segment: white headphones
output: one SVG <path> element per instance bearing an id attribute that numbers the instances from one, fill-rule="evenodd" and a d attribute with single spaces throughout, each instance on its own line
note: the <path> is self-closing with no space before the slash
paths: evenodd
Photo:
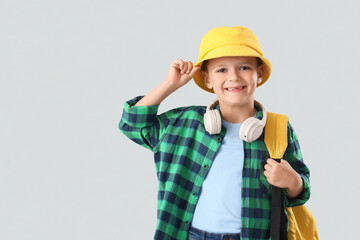
<path id="1" fill-rule="evenodd" d="M 250 117 L 243 122 L 240 128 L 239 135 L 241 139 L 249 143 L 259 138 L 263 131 L 263 129 L 266 123 L 266 111 L 264 107 L 260 103 L 255 100 L 255 104 L 262 108 L 263 114 L 263 118 L 260 120 L 254 117 Z M 213 109 L 219 104 L 219 100 L 215 100 L 207 107 L 206 112 L 204 115 L 204 123 L 206 131 L 210 134 L 219 134 L 221 131 L 222 122 L 220 113 L 217 109 Z"/>

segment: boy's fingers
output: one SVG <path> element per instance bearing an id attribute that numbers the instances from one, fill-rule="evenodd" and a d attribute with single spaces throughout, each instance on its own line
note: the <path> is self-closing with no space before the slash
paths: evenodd
<path id="1" fill-rule="evenodd" d="M 270 158 L 268 158 L 267 161 L 268 164 L 272 167 L 278 164 L 279 163 L 274 160 Z"/>
<path id="2" fill-rule="evenodd" d="M 193 68 L 193 63 L 190 61 L 184 61 L 181 59 L 179 59 L 175 61 L 176 65 L 177 65 L 179 70 L 180 70 L 180 74 L 187 74 L 192 78 L 196 71 L 200 69 L 200 66 L 194 67 Z"/>
<path id="3" fill-rule="evenodd" d="M 272 165 L 266 164 L 264 167 L 264 168 L 266 171 L 270 171 L 272 167 L 270 166 Z"/>
<path id="4" fill-rule="evenodd" d="M 187 74 L 189 74 L 190 73 L 192 69 L 192 65 L 191 61 L 188 61 L 187 63 L 188 67 L 187 70 Z"/>
<path id="5" fill-rule="evenodd" d="M 184 73 L 187 73 L 189 70 L 189 66 L 188 62 L 185 62 L 184 65 Z"/>
<path id="6" fill-rule="evenodd" d="M 179 64 L 179 68 L 182 74 L 182 72 L 184 66 L 184 62 L 180 59 L 178 59 L 177 62 Z"/>
<path id="7" fill-rule="evenodd" d="M 272 185 L 273 185 L 272 179 L 270 173 L 269 173 L 265 171 L 264 174 L 264 175 L 269 183 Z"/>
<path id="8" fill-rule="evenodd" d="M 189 77 L 193 78 L 192 77 L 195 75 L 196 71 L 198 71 L 200 68 L 200 66 L 196 66 L 195 68 L 194 66 L 189 75 Z"/>
<path id="9" fill-rule="evenodd" d="M 281 159 L 281 163 L 284 164 L 289 165 L 287 161 L 283 159 Z"/>
<path id="10" fill-rule="evenodd" d="M 183 66 L 181 70 L 181 74 L 183 74 L 187 72 L 188 66 L 187 62 L 183 62 Z"/>

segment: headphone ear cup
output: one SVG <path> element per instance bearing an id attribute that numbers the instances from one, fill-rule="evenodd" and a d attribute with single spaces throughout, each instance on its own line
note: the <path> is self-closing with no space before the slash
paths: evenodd
<path id="1" fill-rule="evenodd" d="M 217 134 L 221 132 L 221 125 L 222 127 L 221 117 L 219 112 L 216 108 L 215 110 L 208 110 L 204 115 L 204 123 L 206 131 L 210 134 Z"/>
<path id="2" fill-rule="evenodd" d="M 244 121 L 240 128 L 239 135 L 241 139 L 249 143 L 259 138 L 261 135 L 263 131 L 264 126 L 259 119 L 258 119 L 254 117 L 250 117 Z"/>

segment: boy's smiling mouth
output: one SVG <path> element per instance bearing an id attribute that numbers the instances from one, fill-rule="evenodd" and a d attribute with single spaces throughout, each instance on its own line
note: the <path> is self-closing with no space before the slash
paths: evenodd
<path id="1" fill-rule="evenodd" d="M 235 87 L 231 87 L 225 88 L 226 91 L 231 92 L 238 92 L 242 91 L 245 87 L 246 86 L 237 86 Z"/>

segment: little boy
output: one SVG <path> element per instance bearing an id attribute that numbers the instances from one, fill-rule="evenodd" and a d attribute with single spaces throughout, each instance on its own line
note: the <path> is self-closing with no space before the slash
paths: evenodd
<path id="1" fill-rule="evenodd" d="M 158 188 L 157 225 L 154 239 L 175 239 L 179 240 L 210 239 L 269 239 L 271 219 L 271 185 L 282 188 L 285 195 L 285 206 L 290 207 L 304 204 L 310 198 L 309 170 L 303 161 L 298 141 L 292 126 L 288 123 L 288 147 L 280 163 L 270 159 L 265 145 L 262 130 L 266 120 L 266 112 L 263 106 L 254 99 L 255 89 L 266 82 L 271 72 L 270 62 L 264 57 L 256 36 L 248 28 L 238 26 L 234 27 L 220 27 L 210 30 L 203 38 L 201 42 L 198 62 L 194 64 L 189 61 L 177 60 L 171 63 L 167 78 L 145 96 L 136 97 L 125 103 L 123 114 L 119 126 L 120 130 L 133 141 L 153 151 L 159 184 Z M 193 78 L 198 86 L 205 90 L 216 94 L 218 101 L 208 106 L 192 106 L 176 108 L 158 115 L 157 111 L 160 103 L 173 92 L 189 82 Z M 251 128 L 254 121 L 259 122 L 255 130 Z"/>

